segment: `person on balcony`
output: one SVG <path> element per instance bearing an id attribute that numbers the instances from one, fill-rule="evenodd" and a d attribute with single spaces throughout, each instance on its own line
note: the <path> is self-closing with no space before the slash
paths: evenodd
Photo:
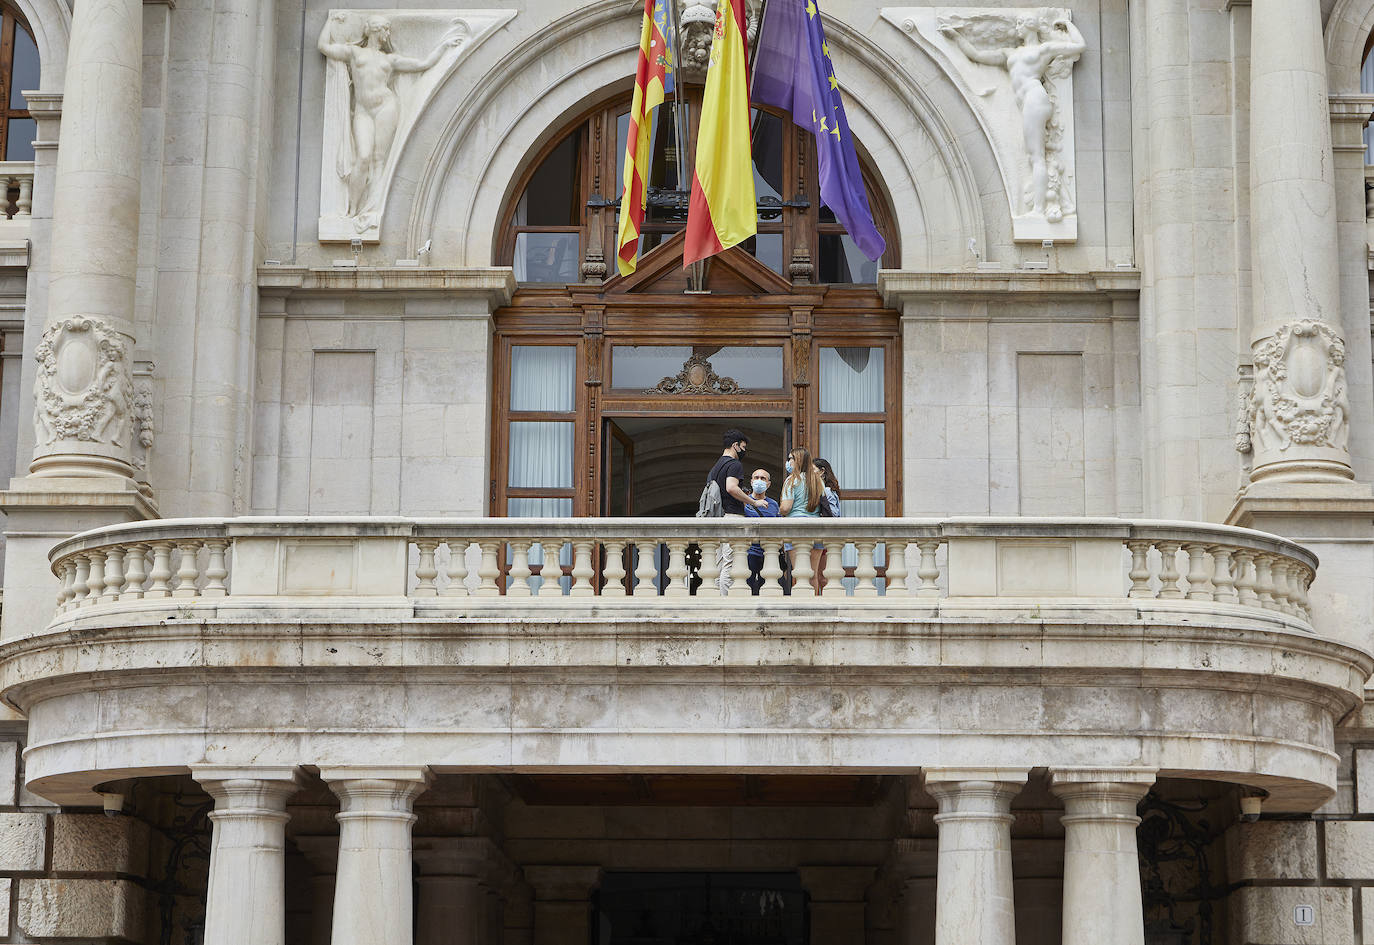
<path id="1" fill-rule="evenodd" d="M 821 474 L 824 487 L 823 499 L 817 508 L 823 517 L 840 518 L 840 488 L 837 477 L 828 461 L 819 457 L 814 460 L 814 464 Z M 813 565 L 814 581 L 818 594 L 827 582 L 823 575 L 828 556 L 824 546 L 817 543 L 820 549 L 818 558 L 813 552 Z"/>
<path id="2" fill-rule="evenodd" d="M 789 453 L 785 463 L 787 477 L 783 484 L 780 511 L 783 517 L 804 517 L 817 518 L 821 516 L 820 504 L 823 500 L 824 484 L 821 472 L 813 462 L 809 451 L 798 446 Z M 820 587 L 818 566 L 824 552 L 823 547 L 818 541 L 810 551 L 812 564 L 812 585 L 819 592 Z M 794 566 L 796 550 L 788 549 L 789 566 Z"/>
<path id="3" fill-rule="evenodd" d="M 754 498 L 743 490 L 741 484 L 744 478 L 743 466 L 740 460 L 746 454 L 748 443 L 747 438 L 740 430 L 731 428 L 722 435 L 724 450 L 710 472 L 707 480 L 715 482 L 719 490 L 722 514 L 725 518 L 744 518 L 746 506 L 766 507 L 766 502 Z M 732 584 L 733 546 L 728 540 L 718 544 L 717 557 L 719 568 L 718 585 L 722 596 L 727 595 Z"/>
<path id="4" fill-rule="evenodd" d="M 759 468 L 754 470 L 751 476 L 752 497 L 756 499 L 762 498 L 766 504 L 762 507 L 752 504 L 745 506 L 745 517 L 771 518 L 780 516 L 778 502 L 766 495 L 771 485 L 771 474 L 765 469 Z M 747 556 L 750 574 L 747 581 L 754 596 L 758 596 L 764 580 L 761 574 L 764 561 L 764 551 L 761 545 L 756 542 L 749 548 Z"/>

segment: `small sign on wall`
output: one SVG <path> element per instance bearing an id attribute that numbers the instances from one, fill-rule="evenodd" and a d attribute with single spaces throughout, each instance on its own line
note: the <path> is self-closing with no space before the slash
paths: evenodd
<path id="1" fill-rule="evenodd" d="M 1296 926 L 1313 926 L 1315 923 L 1315 906 L 1304 904 L 1299 904 L 1294 907 L 1294 922 Z"/>

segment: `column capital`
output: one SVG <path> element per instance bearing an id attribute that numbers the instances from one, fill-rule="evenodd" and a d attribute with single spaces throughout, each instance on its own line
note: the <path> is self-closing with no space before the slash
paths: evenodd
<path id="1" fill-rule="evenodd" d="M 274 816 L 286 820 L 285 806 L 288 799 L 299 791 L 305 781 L 298 768 L 286 766 L 253 767 L 213 765 L 191 767 L 192 776 L 215 800 L 217 809 L 209 815 L 212 820 L 223 819 L 228 816 Z"/>
<path id="2" fill-rule="evenodd" d="M 1049 769 L 1049 779 L 1052 792 L 1056 786 L 1079 784 L 1108 783 L 1126 785 L 1144 785 L 1141 797 L 1157 779 L 1158 769 L 1132 766 L 1130 767 L 1066 767 Z"/>
<path id="3" fill-rule="evenodd" d="M 974 768 L 923 768 L 924 787 L 938 802 L 940 811 L 934 818 L 937 825 L 954 817 L 995 818 L 1010 820 L 1010 802 L 1020 791 L 1028 779 L 1029 769 L 972 767 Z"/>
<path id="4" fill-rule="evenodd" d="M 335 817 L 340 823 L 355 817 L 374 819 L 392 817 L 414 822 L 413 802 L 429 785 L 433 778 L 427 767 L 334 767 L 320 769 L 320 777 L 340 800 L 341 810 Z"/>

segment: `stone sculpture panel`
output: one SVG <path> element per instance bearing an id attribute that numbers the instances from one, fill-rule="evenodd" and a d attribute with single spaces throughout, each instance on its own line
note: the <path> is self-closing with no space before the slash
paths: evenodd
<path id="1" fill-rule="evenodd" d="M 133 385 L 125 338 L 100 319 L 89 316 L 74 316 L 47 326 L 35 352 L 37 371 L 34 390 L 36 443 L 41 449 L 62 440 L 106 444 L 120 449 L 128 448 L 132 409 Z"/>
<path id="2" fill-rule="evenodd" d="M 914 8 L 883 8 L 882 15 L 940 60 L 958 85 L 992 141 L 1009 201 L 1015 241 L 1075 241 L 1077 232 L 1072 69 L 1087 46 L 1068 9 Z"/>
<path id="3" fill-rule="evenodd" d="M 1254 352 L 1255 372 L 1254 385 L 1249 402 L 1250 441 L 1264 450 L 1283 453 L 1295 445 L 1347 450 L 1350 411 L 1345 372 L 1345 343 L 1327 323 L 1314 320 L 1300 320 L 1283 325 L 1273 335 L 1257 344 Z"/>
<path id="4" fill-rule="evenodd" d="M 317 49 L 328 60 L 325 83 L 319 234 L 320 242 L 378 241 L 387 193 L 398 157 L 420 113 L 441 84 L 483 39 L 515 16 L 513 9 L 436 10 L 331 10 L 319 34 Z"/>

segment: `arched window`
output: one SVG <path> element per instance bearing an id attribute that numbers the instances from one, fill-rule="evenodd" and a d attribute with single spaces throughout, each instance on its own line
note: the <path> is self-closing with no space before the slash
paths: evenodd
<path id="1" fill-rule="evenodd" d="M 29 27 L 13 9 L 7 6 L 0 6 L 0 98 L 4 104 L 3 119 L 0 123 L 0 152 L 6 161 L 32 161 L 34 157 L 33 142 L 36 135 L 36 123 L 30 115 L 23 92 L 39 88 L 39 61 L 38 50 Z"/>
<path id="2" fill-rule="evenodd" d="M 615 275 L 615 248 L 630 102 L 625 96 L 583 115 L 557 134 L 530 165 L 504 218 L 498 259 L 513 266 L 519 283 L 577 283 L 604 263 L 607 277 Z M 874 175 L 865 170 L 865 182 L 878 228 L 888 239 L 885 259 L 871 262 L 857 249 L 829 209 L 820 204 L 813 138 L 782 115 L 756 108 L 751 112 L 758 232 L 743 248 L 777 274 L 809 273 L 809 282 L 829 284 L 873 284 L 880 265 L 895 266 L 899 257 L 892 217 Z M 675 110 L 681 107 L 687 129 L 686 168 L 692 167 L 700 89 L 692 89 L 685 103 L 669 102 L 655 110 L 648 210 L 641 232 L 641 258 L 685 226 L 689 173 L 679 173 Z"/>

